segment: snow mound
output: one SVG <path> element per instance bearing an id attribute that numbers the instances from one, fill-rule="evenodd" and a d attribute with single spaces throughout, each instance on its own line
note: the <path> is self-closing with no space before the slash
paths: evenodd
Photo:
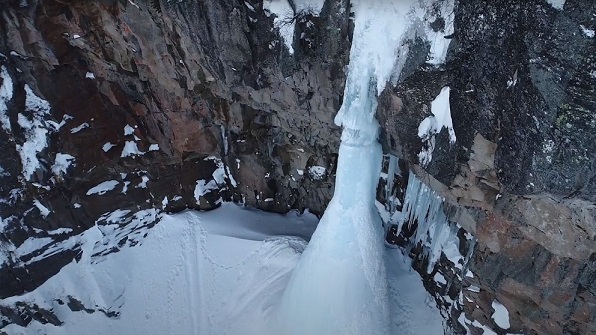
<path id="1" fill-rule="evenodd" d="M 80 261 L 71 263 L 33 292 L 0 300 L 1 306 L 13 306 L 19 302 L 27 302 L 52 311 L 64 323 L 60 326 L 33 321 L 26 328 L 12 323 L 0 330 L 10 334 L 87 334 L 91 328 L 96 335 L 128 334 L 280 335 L 271 328 L 272 312 L 276 309 L 284 289 L 317 223 L 315 216 L 292 213 L 285 216 L 248 209 L 225 202 L 220 209 L 208 212 L 187 211 L 171 215 L 160 214 L 161 220 L 154 228 L 141 229 L 144 221 L 156 219 L 156 213 L 136 212 L 133 218 L 124 218 L 130 211 L 120 210 L 105 214 L 97 225 L 77 237 L 76 242 L 84 253 Z M 392 302 L 392 332 L 405 335 L 424 334 L 441 334 L 443 321 L 438 310 L 427 302 L 432 300 L 424 288 L 419 275 L 413 271 L 399 250 L 392 249 L 380 256 L 395 265 L 389 273 L 389 298 Z M 108 253 L 123 236 L 126 231 L 148 235 L 137 244 L 126 245 L 118 253 Z M 20 248 L 19 253 L 30 253 L 53 241 L 49 238 L 32 240 Z M 76 302 L 93 312 L 88 313 L 84 310 L 73 312 L 65 302 Z M 108 225 L 98 225 L 103 219 Z M 75 243 L 69 239 L 62 243 Z"/>

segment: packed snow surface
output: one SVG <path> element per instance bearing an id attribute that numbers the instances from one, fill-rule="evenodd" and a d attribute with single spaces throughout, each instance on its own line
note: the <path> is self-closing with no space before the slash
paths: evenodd
<path id="1" fill-rule="evenodd" d="M 177 214 L 161 216 L 161 222 L 147 231 L 148 235 L 139 245 L 103 256 L 104 239 L 115 237 L 106 231 L 107 226 L 91 228 L 81 237 L 83 256 L 79 262 L 73 261 L 35 291 L 19 296 L 0 300 L 0 305 L 13 305 L 18 301 L 34 302 L 43 308 L 52 309 L 65 324 L 58 326 L 33 322 L 25 328 L 12 324 L 0 330 L 12 334 L 94 334 L 98 335 L 129 334 L 272 335 L 284 335 L 271 329 L 271 312 L 276 308 L 290 275 L 298 262 L 317 221 L 313 215 L 307 214 L 301 216 L 294 213 L 284 216 L 252 210 L 225 202 L 220 209 L 209 212 L 188 211 Z M 391 321 L 392 333 L 405 335 L 424 334 L 442 334 L 442 318 L 422 284 L 421 279 L 397 249 L 384 250 L 381 258 L 392 264 L 386 278 L 393 317 Z M 81 302 L 85 307 L 97 311 L 89 314 L 84 311 L 72 312 L 67 305 L 58 301 L 69 302 L 69 296 Z M 110 220 L 119 221 L 127 212 L 120 211 L 108 215 Z M 37 239 L 28 249 L 35 249 L 37 245 L 50 242 Z M 119 315 L 109 319 L 102 311 Z M 338 274 L 326 281 L 337 280 Z"/>

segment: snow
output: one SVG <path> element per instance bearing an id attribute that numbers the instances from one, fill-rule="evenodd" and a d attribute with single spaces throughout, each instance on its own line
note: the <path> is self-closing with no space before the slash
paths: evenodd
<path id="1" fill-rule="evenodd" d="M 581 25 L 580 26 L 580 27 L 585 36 L 589 38 L 593 38 L 595 35 L 595 31 L 592 29 L 586 28 L 585 26 Z"/>
<path id="2" fill-rule="evenodd" d="M 126 141 L 123 150 L 121 154 L 121 157 L 128 157 L 132 156 L 133 157 L 138 155 L 142 155 L 145 153 L 141 151 L 137 148 L 137 143 L 133 141 Z"/>
<path id="3" fill-rule="evenodd" d="M 34 200 L 33 203 L 38 209 L 43 218 L 45 218 L 49 215 L 51 211 L 42 204 L 37 200 Z"/>
<path id="4" fill-rule="evenodd" d="M 225 165 L 222 160 L 214 156 L 209 156 L 204 159 L 206 161 L 212 160 L 216 165 L 216 169 L 212 175 L 213 180 L 221 187 L 225 186 L 225 179 L 229 180 L 230 185 L 237 188 L 237 183 L 234 178 L 228 166 Z"/>
<path id="5" fill-rule="evenodd" d="M 432 154 L 434 150 L 436 134 L 440 133 L 443 128 L 446 128 L 449 134 L 449 140 L 451 144 L 456 143 L 456 137 L 453 126 L 449 101 L 450 88 L 448 86 L 442 88 L 439 94 L 431 103 L 431 111 L 433 115 L 423 119 L 418 128 L 418 135 L 425 144 L 418 156 L 421 165 L 426 166 L 432 161 Z"/>
<path id="6" fill-rule="evenodd" d="M 126 194 L 128 190 L 128 185 L 129 187 L 130 183 L 129 181 L 124 181 L 124 183 L 123 188 L 121 192 L 122 194 Z"/>
<path id="7" fill-rule="evenodd" d="M 8 107 L 7 105 L 12 98 L 13 94 L 13 82 L 5 66 L 0 66 L 0 77 L 2 80 L 2 84 L 0 87 L 0 124 L 7 133 L 11 133 L 11 126 L 10 121 L 8 115 Z"/>
<path id="8" fill-rule="evenodd" d="M 21 127 L 25 136 L 26 140 L 22 145 L 17 144 L 16 148 L 20 155 L 23 168 L 23 175 L 26 180 L 30 181 L 31 177 L 36 170 L 41 167 L 37 154 L 41 152 L 46 148 L 48 139 L 47 138 L 48 134 L 58 130 L 61 125 L 48 119 L 51 117 L 50 112 L 51 108 L 48 102 L 36 96 L 29 86 L 25 85 L 26 98 L 25 103 L 26 107 L 24 113 L 18 113 L 17 122 Z"/>
<path id="9" fill-rule="evenodd" d="M 480 288 L 474 285 L 469 285 L 471 286 L 467 287 L 467 290 L 471 292 L 478 293 L 480 292 Z"/>
<path id="10" fill-rule="evenodd" d="M 147 183 L 149 180 L 150 179 L 146 176 L 142 176 L 141 178 L 141 182 L 135 187 L 140 188 L 147 188 Z"/>
<path id="11" fill-rule="evenodd" d="M 213 190 L 218 190 L 219 188 L 218 184 L 213 180 L 207 182 L 204 180 L 197 180 L 194 192 L 194 197 L 198 205 L 200 202 L 200 198 Z"/>
<path id="12" fill-rule="evenodd" d="M 73 231 L 71 228 L 59 228 L 54 230 L 48 231 L 47 232 L 48 235 L 56 235 L 67 234 Z"/>
<path id="13" fill-rule="evenodd" d="M 446 279 L 445 278 L 441 273 L 438 272 L 434 275 L 433 280 L 436 282 L 440 284 L 446 285 L 447 283 Z"/>
<path id="14" fill-rule="evenodd" d="M 134 134 L 135 129 L 131 126 L 127 124 L 124 128 L 124 135 L 126 135 L 126 136 Z"/>
<path id="15" fill-rule="evenodd" d="M 19 258 L 23 256 L 28 255 L 46 246 L 54 241 L 52 238 L 48 237 L 40 238 L 34 237 L 30 237 L 22 243 L 15 251 L 15 256 Z"/>
<path id="16" fill-rule="evenodd" d="M 468 334 L 472 333 L 467 325 L 471 325 L 482 330 L 482 334 L 485 335 L 496 335 L 498 334 L 491 329 L 486 326 L 483 325 L 475 319 L 473 322 L 466 318 L 466 317 L 465 313 L 461 313 L 458 319 L 458 322 L 466 329 Z M 506 334 L 509 335 L 515 335 L 513 334 Z"/>
<path id="17" fill-rule="evenodd" d="M 95 79 L 95 77 L 94 73 L 90 72 L 87 72 L 85 77 L 88 79 Z"/>
<path id="18" fill-rule="evenodd" d="M 547 0 L 548 3 L 554 8 L 559 10 L 563 10 L 565 2 L 565 0 Z"/>
<path id="19" fill-rule="evenodd" d="M 316 16 L 318 16 L 320 13 L 324 5 L 325 1 L 326 0 L 294 0 L 294 3 L 296 7 L 296 11 L 299 13 L 307 12 Z"/>
<path id="20" fill-rule="evenodd" d="M 3 170 L 5 169 L 0 166 L 0 177 L 5 177 L 10 175 L 7 171 Z"/>
<path id="21" fill-rule="evenodd" d="M 427 63 L 435 65 L 441 64 L 445 62 L 447 53 L 451 40 L 444 37 L 454 34 L 455 8 L 455 0 L 445 0 L 434 3 L 430 2 L 430 6 L 438 5 L 438 16 L 442 17 L 445 21 L 445 26 L 444 30 L 435 32 L 430 26 L 430 23 L 436 20 L 437 18 L 434 14 L 434 11 L 427 9 L 425 17 L 426 22 L 425 27 L 426 38 L 430 43 L 431 47 Z M 428 15 L 432 13 L 433 15 Z"/>
<path id="22" fill-rule="evenodd" d="M 315 180 L 321 180 L 325 177 L 326 173 L 326 168 L 322 166 L 312 166 L 308 168 L 308 173 L 311 178 Z"/>
<path id="23" fill-rule="evenodd" d="M 50 247 L 46 253 L 55 252 L 57 246 L 65 247 L 80 244 L 83 256 L 79 262 L 72 261 L 56 275 L 32 292 L 0 300 L 0 305 L 9 306 L 23 300 L 53 311 L 65 323 L 60 327 L 33 321 L 27 328 L 12 324 L 0 330 L 10 334 L 87 334 L 91 328 L 96 335 L 132 334 L 279 335 L 270 326 L 271 317 L 296 266 L 317 223 L 316 216 L 309 214 L 300 216 L 293 212 L 285 216 L 248 209 L 225 202 L 220 209 L 207 212 L 188 211 L 171 215 L 144 212 L 135 214 L 121 231 L 122 219 L 117 219 L 113 224 L 95 226 L 82 234 L 61 243 L 54 242 L 51 238 L 30 240 L 21 250 L 22 254 Z M 442 318 L 422 284 L 420 276 L 412 270 L 409 261 L 396 249 L 384 251 L 383 260 L 394 265 L 388 273 L 389 298 L 392 303 L 391 332 L 405 335 L 442 334 Z M 121 233 L 137 231 L 148 236 L 135 246 L 127 245 L 118 253 L 104 253 L 125 237 Z M 102 313 L 73 312 L 64 304 L 59 304 L 58 300 L 69 302 L 69 296 L 81 301 L 85 307 L 119 314 L 116 318 L 108 318 Z M 152 229 L 142 228 L 158 216 L 162 220 Z M 113 216 L 123 217 L 129 213 L 119 212 Z"/>
<path id="24" fill-rule="evenodd" d="M 494 312 L 491 317 L 499 327 L 505 330 L 509 329 L 510 327 L 510 322 L 509 313 L 506 307 L 504 306 L 496 300 L 493 300 L 492 305 L 493 310 L 494 308 Z"/>
<path id="25" fill-rule="evenodd" d="M 249 3 L 246 1 L 244 1 L 244 3 L 247 7 L 248 8 L 252 11 L 255 12 L 255 10 L 254 6 L 253 6 Z"/>
<path id="26" fill-rule="evenodd" d="M 89 128 L 90 125 L 89 124 L 85 122 L 86 123 L 83 123 L 78 126 L 71 129 L 70 132 L 73 134 L 77 133 L 86 128 Z"/>
<path id="27" fill-rule="evenodd" d="M 109 151 L 111 148 L 115 147 L 115 145 L 109 142 L 106 143 L 102 146 L 102 150 L 105 152 Z"/>
<path id="28" fill-rule="evenodd" d="M 75 159 L 76 158 L 71 155 L 62 153 L 57 153 L 55 157 L 55 161 L 51 168 L 52 173 L 57 176 L 61 176 L 65 174 L 70 166 L 71 166 Z"/>
<path id="29" fill-rule="evenodd" d="M 119 209 L 110 213 L 102 215 L 99 220 L 99 221 L 104 220 L 108 223 L 119 223 L 123 222 L 124 219 L 126 215 L 127 215 L 132 211 L 128 210 L 123 210 Z"/>
<path id="30" fill-rule="evenodd" d="M 149 152 L 154 151 L 159 151 L 160 149 L 159 144 L 151 144 L 148 149 Z"/>
<path id="31" fill-rule="evenodd" d="M 294 13 L 291 6 L 287 0 L 264 0 L 263 5 L 263 9 L 269 13 L 268 16 L 272 14 L 275 16 L 274 21 L 274 28 L 278 29 L 281 37 L 290 54 L 294 53 L 293 45 L 294 29 L 295 31 Z"/>
<path id="32" fill-rule="evenodd" d="M 453 124 L 451 114 L 449 99 L 450 88 L 448 87 L 443 87 L 441 91 L 437 97 L 431 102 L 431 111 L 435 117 L 438 127 L 439 132 L 443 128 L 447 128 L 449 134 L 450 142 L 453 143 L 456 141 L 456 136 L 453 128 Z"/>
<path id="33" fill-rule="evenodd" d="M 92 188 L 87 191 L 86 195 L 92 195 L 96 194 L 98 195 L 102 195 L 114 189 L 119 183 L 118 181 L 114 180 L 108 180 L 110 181 L 105 181 Z"/>
<path id="34" fill-rule="evenodd" d="M 135 7 L 140 10 L 140 9 L 139 5 L 138 5 L 131 0 L 128 0 L 128 4 L 129 3 Z"/>

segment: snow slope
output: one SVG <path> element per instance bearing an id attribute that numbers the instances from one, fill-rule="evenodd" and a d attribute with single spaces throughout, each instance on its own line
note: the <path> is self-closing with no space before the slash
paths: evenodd
<path id="1" fill-rule="evenodd" d="M 0 330 L 10 334 L 145 334 L 280 335 L 272 331 L 268 322 L 272 310 L 277 305 L 291 273 L 296 265 L 316 224 L 316 218 L 309 214 L 301 216 L 294 214 L 284 216 L 250 210 L 231 204 L 224 204 L 220 209 L 209 212 L 188 211 L 173 215 L 163 215 L 161 222 L 151 229 L 142 244 L 109 255 L 92 257 L 94 241 L 102 238 L 91 232 L 85 235 L 89 243 L 83 248 L 85 254 L 81 260 L 70 264 L 36 290 L 22 296 L 8 298 L 0 301 L 1 305 L 11 305 L 19 301 L 31 302 L 53 311 L 65 323 L 61 326 L 44 325 L 35 321 L 25 328 L 12 324 Z M 391 249 L 384 255 L 391 264 L 388 281 L 393 320 L 394 334 L 441 334 L 443 321 L 438 310 L 427 303 L 432 300 L 425 290 L 417 273 L 411 270 L 399 251 Z M 74 312 L 67 307 L 69 296 L 81 302 L 86 308 L 96 310 L 94 313 Z M 110 318 L 100 311 L 117 316 Z"/>

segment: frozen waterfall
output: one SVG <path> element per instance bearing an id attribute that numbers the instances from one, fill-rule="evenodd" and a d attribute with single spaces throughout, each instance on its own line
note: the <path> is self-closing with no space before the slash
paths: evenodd
<path id="1" fill-rule="evenodd" d="M 276 318 L 281 334 L 315 334 L 319 335 L 352 334 L 388 334 L 389 314 L 386 272 L 384 262 L 383 228 L 375 204 L 375 194 L 381 168 L 382 156 L 381 146 L 378 140 L 379 126 L 375 118 L 377 96 L 391 78 L 399 75 L 407 51 L 400 47 L 409 30 L 410 24 L 415 21 L 411 16 L 416 12 L 418 1 L 368 1 L 362 0 L 352 4 L 355 15 L 355 28 L 343 104 L 334 122 L 344 127 L 337 170 L 335 194 L 290 280 L 282 298 Z"/>

